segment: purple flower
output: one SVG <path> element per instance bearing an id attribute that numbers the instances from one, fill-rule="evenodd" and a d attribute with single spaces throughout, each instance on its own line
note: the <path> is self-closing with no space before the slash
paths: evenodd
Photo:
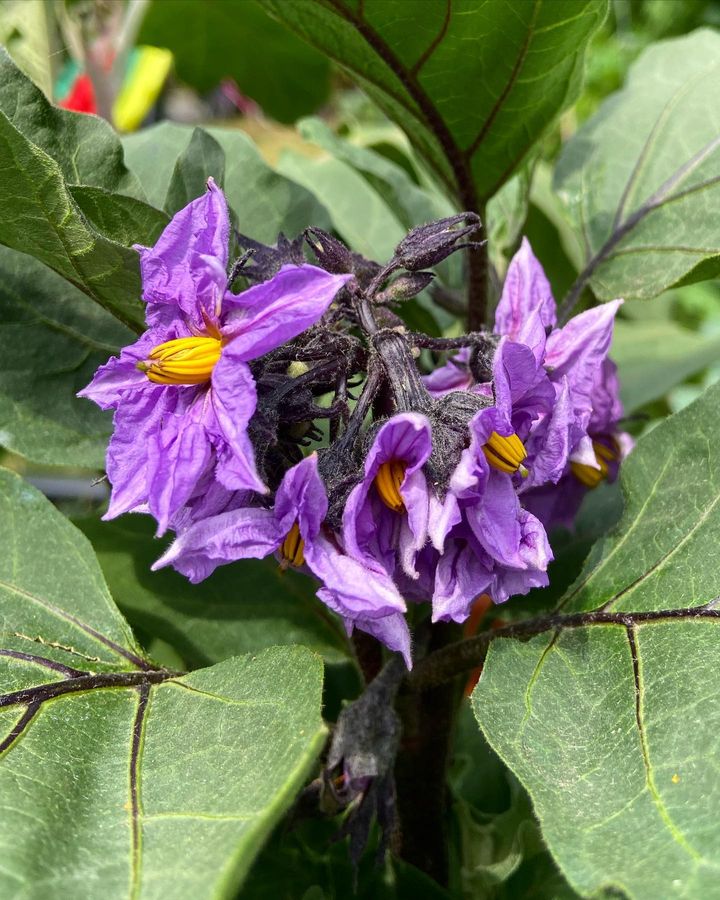
<path id="1" fill-rule="evenodd" d="M 549 529 L 559 525 L 571 529 L 576 515 L 587 492 L 605 481 L 612 482 L 617 478 L 620 464 L 634 446 L 633 438 L 618 429 L 618 424 L 623 414 L 623 408 L 619 398 L 619 387 L 615 364 L 608 359 L 604 359 L 589 390 L 590 415 L 586 433 L 574 449 L 557 484 L 552 486 L 545 485 L 530 491 L 523 497 L 523 502 Z"/>
<path id="2" fill-rule="evenodd" d="M 369 566 L 380 565 L 392 578 L 398 564 L 409 578 L 417 578 L 414 562 L 417 554 L 427 541 L 429 506 L 428 488 L 422 468 L 432 453 L 431 427 L 426 417 L 418 413 L 400 413 L 385 422 L 377 432 L 366 458 L 363 477 L 350 493 L 343 517 L 343 541 L 348 553 Z"/>
<path id="3" fill-rule="evenodd" d="M 255 382 L 247 363 L 297 336 L 321 317 L 350 275 L 333 275 L 310 265 L 284 267 L 270 280 L 236 296 L 227 289 L 229 218 L 223 194 L 210 178 L 207 193 L 174 216 L 153 248 L 139 247 L 148 332 L 99 369 L 90 385 L 79 393 L 106 408 L 115 408 L 114 433 L 109 446 L 106 467 L 113 491 L 106 519 L 128 511 L 148 511 L 156 518 L 160 535 L 210 474 L 226 491 L 267 491 L 257 472 L 247 427 L 256 407 Z"/>
<path id="4" fill-rule="evenodd" d="M 492 407 L 478 412 L 469 423 L 471 438 L 470 446 L 464 450 L 450 481 L 448 492 L 443 501 L 435 501 L 431 507 L 430 538 L 440 557 L 437 569 L 433 599 L 433 617 L 462 621 L 467 617 L 472 600 L 480 593 L 489 592 L 495 602 L 501 602 L 513 593 L 526 593 L 532 587 L 547 583 L 546 570 L 552 556 L 543 525 L 521 506 L 511 473 L 504 471 L 489 460 L 487 449 L 491 436 L 508 439 L 513 435 L 502 410 Z"/>
<path id="5" fill-rule="evenodd" d="M 323 585 L 317 594 L 331 609 L 342 616 L 349 631 L 356 627 L 375 635 L 392 649 L 401 651 L 410 667 L 410 635 L 403 616 L 406 606 L 391 577 L 373 560 L 359 560 L 346 553 L 337 538 L 323 526 L 328 507 L 326 491 L 318 472 L 316 454 L 312 454 L 287 471 L 276 493 L 273 507 L 263 505 L 264 499 L 253 494 L 237 495 L 236 501 L 239 505 L 220 514 L 200 519 L 181 532 L 167 551 L 153 566 L 154 570 L 171 565 L 195 583 L 207 578 L 216 567 L 243 558 L 261 558 L 276 553 L 282 566 L 306 567 Z"/>
<path id="6" fill-rule="evenodd" d="M 511 261 L 495 317 L 495 332 L 503 337 L 495 352 L 492 384 L 475 384 L 468 367 L 469 353 L 463 350 L 424 380 L 432 394 L 439 396 L 451 390 L 468 389 L 494 398 L 495 405 L 522 443 L 526 455 L 522 462 L 528 471 L 528 478 L 518 487 L 521 493 L 558 481 L 565 474 L 570 454 L 586 452 L 594 404 L 614 402 L 600 399 L 598 383 L 611 341 L 614 318 L 621 301 L 617 300 L 589 310 L 573 318 L 561 329 L 556 329 L 556 310 L 549 283 L 527 240 L 523 239 L 521 248 Z"/>

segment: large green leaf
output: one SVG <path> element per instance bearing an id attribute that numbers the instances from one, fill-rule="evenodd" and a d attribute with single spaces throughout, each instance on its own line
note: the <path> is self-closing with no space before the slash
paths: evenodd
<path id="1" fill-rule="evenodd" d="M 663 396 L 670 390 L 687 379 L 720 360 L 720 337 L 709 338 L 682 327 L 669 320 L 653 320 L 633 321 L 617 320 L 615 327 L 611 355 L 618 365 L 621 388 L 621 395 L 626 413 L 630 413 L 647 403 Z"/>
<path id="2" fill-rule="evenodd" d="M 316 194 L 313 186 L 309 190 L 270 167 L 264 160 L 249 136 L 238 130 L 210 128 L 209 132 L 225 152 L 226 164 L 224 185 L 229 204 L 237 216 L 239 230 L 247 236 L 266 243 L 274 244 L 280 231 L 291 237 L 298 235 L 309 225 L 330 228 L 329 215 L 322 203 L 322 197 Z"/>
<path id="3" fill-rule="evenodd" d="M 232 897 L 265 837 L 299 790 L 323 742 L 324 730 L 320 716 L 322 668 L 320 659 L 304 648 L 275 648 L 181 676 L 158 667 L 142 655 L 128 627 L 113 604 L 89 544 L 39 493 L 8 472 L 0 473 L 0 506 L 5 536 L 0 549 L 0 791 L 2 797 L 0 895 L 77 900 L 172 897 L 179 900 Z"/>
<path id="4" fill-rule="evenodd" d="M 3 174 L 0 184 L 0 244 L 25 252 L 42 261 L 126 323 L 138 328 L 142 326 L 143 314 L 140 299 L 139 261 L 135 251 L 107 238 L 92 227 L 80 210 L 65 182 L 61 168 L 56 161 L 17 130 L 6 115 L 0 111 L 0 164 Z"/>
<path id="5" fill-rule="evenodd" d="M 121 347 L 134 341 L 134 334 L 61 277 L 31 257 L 4 247 L 0 247 L 0 426 L 0 445 L 37 463 L 102 468 L 108 439 L 111 431 L 111 416 L 92 403 L 78 400 L 75 393 L 89 383 L 96 369 Z"/>
<path id="6" fill-rule="evenodd" d="M 433 3 L 418 0 L 261 0 L 262 5 L 274 16 L 339 63 L 400 126 L 466 208 L 476 208 L 498 190 L 559 111 L 577 95 L 584 52 L 588 39 L 606 14 L 605 0 L 494 0 L 487 2 L 460 0 Z"/>
<path id="7" fill-rule="evenodd" d="M 54 23 L 50 7 L 42 0 L 5 0 L 0 9 L 0 44 L 6 47 L 13 60 L 43 91 L 47 97 L 52 96 L 53 82 L 52 76 Z"/>
<path id="8" fill-rule="evenodd" d="M 251 0 L 168 0 L 155 0 L 148 8 L 140 34 L 140 41 L 170 48 L 173 52 L 178 76 L 203 93 L 215 89 L 224 78 L 234 79 L 242 92 L 255 101 L 271 116 L 285 122 L 292 122 L 300 115 L 314 111 L 327 99 L 330 85 L 328 61 L 273 21 Z"/>
<path id="9" fill-rule="evenodd" d="M 174 212 L 185 207 L 190 202 L 205 192 L 208 178 L 213 177 L 218 184 L 224 185 L 225 154 L 216 140 L 200 128 L 194 128 L 188 144 L 176 160 L 165 201 L 165 208 L 170 212 Z"/>
<path id="10" fill-rule="evenodd" d="M 73 199 L 95 230 L 99 231 L 103 236 L 124 246 L 130 246 L 136 243 L 152 247 L 169 221 L 169 217 L 163 212 L 142 201 L 99 188 L 81 185 L 83 186 L 70 186 L 70 193 Z M 198 196 L 204 192 L 204 186 L 194 197 Z"/>
<path id="11" fill-rule="evenodd" d="M 211 128 L 203 139 L 201 130 L 168 122 L 164 122 L 123 139 L 127 162 L 142 184 L 151 203 L 172 213 L 180 209 L 189 192 L 178 192 L 179 180 L 193 183 L 193 189 L 197 188 L 203 168 L 207 169 L 208 133 L 224 153 L 224 176 L 218 179 L 224 188 L 230 206 L 236 212 L 239 230 L 256 240 L 274 243 L 280 230 L 293 237 L 311 224 L 329 228 L 328 214 L 314 194 L 275 171 L 264 161 L 250 138 L 240 130 Z M 217 169 L 220 157 L 214 152 L 212 166 Z M 216 171 L 204 171 L 205 178 L 210 175 L 218 176 Z M 190 146 L 196 132 L 194 147 Z"/>
<path id="12" fill-rule="evenodd" d="M 352 249 L 371 259 L 384 262 L 393 256 L 394 248 L 406 234 L 406 229 L 385 199 L 356 169 L 343 160 L 329 157 L 314 159 L 293 151 L 288 150 L 283 153 L 278 167 L 280 172 L 315 192 L 329 211 L 334 229 Z"/>
<path id="13" fill-rule="evenodd" d="M 169 569 L 153 573 L 149 568 L 165 546 L 153 538 L 153 524 L 150 518 L 136 515 L 105 523 L 93 518 L 81 519 L 76 523 L 92 542 L 115 600 L 132 625 L 152 636 L 159 636 L 173 645 L 191 666 L 207 665 L 237 654 L 282 644 L 301 644 L 321 654 L 329 663 L 347 659 L 347 642 L 340 624 L 315 596 L 316 585 L 310 578 L 291 571 L 282 573 L 274 559 L 242 561 L 234 565 L 222 567 L 200 585 L 191 585 L 184 577 Z"/>
<path id="14" fill-rule="evenodd" d="M 720 426 L 717 419 L 720 386 L 715 386 L 694 403 L 643 438 L 624 465 L 625 512 L 616 530 L 597 544 L 555 618 L 515 628 L 525 641 L 503 638 L 493 641 L 472 703 L 489 741 L 530 792 L 546 841 L 571 885 L 587 896 L 612 887 L 634 898 L 713 897 L 717 890 L 720 849 L 720 796 L 715 772 L 720 764 L 720 640 L 720 613 L 711 602 L 720 595 L 720 574 L 715 555 L 720 535 Z"/>
<path id="15" fill-rule="evenodd" d="M 598 298 L 651 298 L 690 274 L 699 265 L 720 254 L 720 241 L 715 223 L 715 212 L 720 194 L 720 34 L 701 29 L 688 36 L 655 44 L 645 51 L 631 69 L 626 86 L 605 102 L 599 111 L 566 145 L 556 171 L 556 186 L 567 204 L 585 244 L 585 267 L 571 296 L 573 301 L 587 280 Z M 697 277 L 709 277 L 706 265 L 696 273 Z"/>
<path id="16" fill-rule="evenodd" d="M 67 183 L 89 185 L 141 198 L 143 193 L 137 180 L 124 164 L 121 142 L 111 125 L 102 118 L 60 109 L 52 105 L 38 87 L 18 69 L 4 48 L 0 47 L 0 110 L 26 139 L 54 159 Z"/>

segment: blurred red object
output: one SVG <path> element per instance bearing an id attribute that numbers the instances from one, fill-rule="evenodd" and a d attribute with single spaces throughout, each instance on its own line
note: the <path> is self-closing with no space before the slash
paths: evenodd
<path id="1" fill-rule="evenodd" d="M 97 113 L 97 108 L 94 89 L 91 80 L 87 74 L 81 74 L 75 80 L 68 95 L 58 103 L 60 107 L 74 111 L 86 113 Z"/>

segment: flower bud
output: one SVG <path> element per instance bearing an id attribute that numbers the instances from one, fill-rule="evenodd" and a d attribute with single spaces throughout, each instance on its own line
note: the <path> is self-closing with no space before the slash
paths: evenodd
<path id="1" fill-rule="evenodd" d="M 475 232 L 480 224 L 480 218 L 476 213 L 465 212 L 413 229 L 396 247 L 394 260 L 404 268 L 412 272 L 436 265 L 457 250 L 466 247 L 478 247 L 479 243 L 469 241 L 458 243 L 463 238 Z M 464 222 L 469 222 L 463 227 L 455 227 Z"/>
<path id="2" fill-rule="evenodd" d="M 309 227 L 304 232 L 306 240 L 316 257 L 320 266 L 330 273 L 335 274 L 353 272 L 353 262 L 351 253 L 345 245 L 320 228 L 314 227 Z"/>
<path id="3" fill-rule="evenodd" d="M 380 293 L 375 298 L 375 302 L 382 303 L 401 301 L 413 298 L 428 286 L 434 278 L 434 273 L 419 271 L 420 272 L 405 273 L 400 275 Z"/>

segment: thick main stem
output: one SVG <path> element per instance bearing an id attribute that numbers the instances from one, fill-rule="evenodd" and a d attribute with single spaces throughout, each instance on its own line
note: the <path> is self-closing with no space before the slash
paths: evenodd
<path id="1" fill-rule="evenodd" d="M 426 691 L 417 691 L 406 682 L 400 690 L 396 706 L 402 722 L 402 737 L 395 770 L 398 810 L 400 822 L 400 855 L 405 860 L 423 871 L 440 884 L 446 885 L 448 881 L 447 824 L 447 773 L 454 720 L 460 693 L 457 684 L 448 683 Z M 438 649 L 452 639 L 454 628 L 443 623 L 432 627 L 429 652 Z"/>
<path id="2" fill-rule="evenodd" d="M 488 246 L 485 242 L 481 247 L 468 249 L 467 253 L 468 265 L 468 292 L 467 325 L 468 331 L 480 331 L 487 326 L 487 321 L 489 301 L 489 269 Z"/>

